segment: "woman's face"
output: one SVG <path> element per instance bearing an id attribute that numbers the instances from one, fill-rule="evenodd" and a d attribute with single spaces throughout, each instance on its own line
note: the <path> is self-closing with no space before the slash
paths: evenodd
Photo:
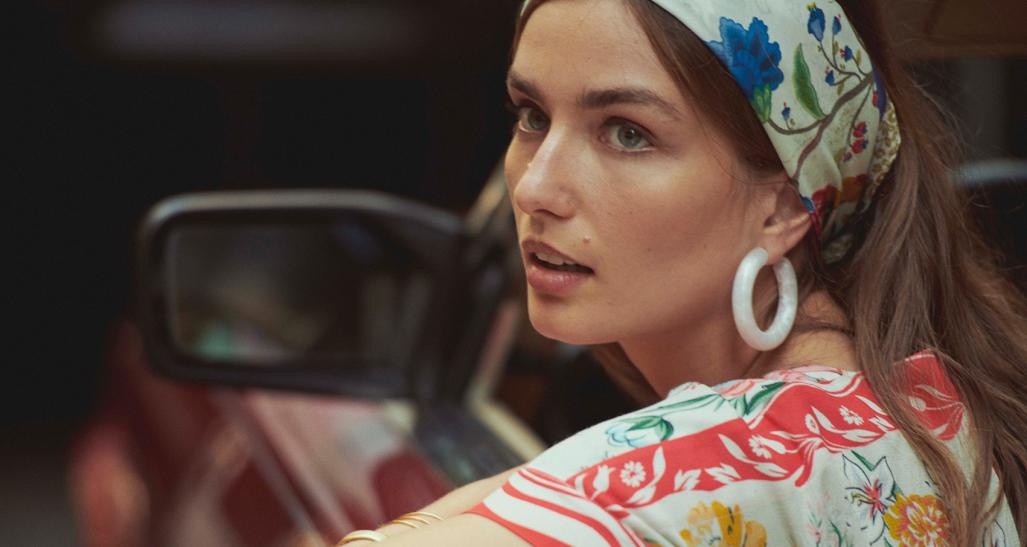
<path id="1" fill-rule="evenodd" d="M 737 264 L 757 239 L 742 187 L 746 174 L 734 154 L 710 125 L 700 120 L 701 108 L 684 97 L 661 64 L 643 30 L 624 3 L 615 1 L 555 0 L 543 4 L 530 17 L 517 48 L 508 81 L 508 90 L 519 118 L 504 162 L 529 284 L 528 301 L 530 320 L 542 335 L 576 344 L 597 344 L 655 335 L 692 332 L 710 319 L 730 317 L 730 289 Z M 560 257 L 580 265 L 554 268 L 543 261 L 560 262 Z"/>

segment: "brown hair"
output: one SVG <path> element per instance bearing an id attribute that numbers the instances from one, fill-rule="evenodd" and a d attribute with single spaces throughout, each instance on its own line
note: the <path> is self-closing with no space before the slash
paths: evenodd
<path id="1" fill-rule="evenodd" d="M 904 72 L 891 55 L 881 32 L 880 16 L 873 3 L 839 0 L 879 71 L 895 107 L 904 139 L 899 153 L 857 235 L 861 240 L 841 263 L 826 267 L 810 249 L 818 243 L 809 236 L 805 249 L 797 249 L 801 299 L 816 290 L 826 290 L 845 311 L 852 330 L 817 324 L 796 325 L 801 330 L 830 328 L 849 332 L 864 375 L 881 403 L 923 461 L 945 505 L 951 545 L 976 545 L 997 511 L 1001 497 L 989 504 L 988 489 L 992 468 L 996 471 L 1016 522 L 1022 545 L 1027 545 L 1027 385 L 1027 304 L 1022 294 L 999 274 L 998 261 L 972 226 L 950 176 L 958 159 L 955 132 L 945 123 L 935 102 Z M 648 36 L 657 55 L 683 91 L 704 109 L 746 164 L 756 173 L 780 172 L 782 165 L 757 117 L 729 73 L 700 39 L 672 16 L 648 0 L 625 0 Z M 906 397 L 900 362 L 925 348 L 932 348 L 965 403 L 976 454 L 970 481 L 949 450 L 917 418 Z M 594 347 L 593 352 L 613 379 L 642 403 L 659 399 L 617 343 Z M 514 50 L 530 13 L 546 0 L 533 0 L 525 8 L 517 24 Z"/>

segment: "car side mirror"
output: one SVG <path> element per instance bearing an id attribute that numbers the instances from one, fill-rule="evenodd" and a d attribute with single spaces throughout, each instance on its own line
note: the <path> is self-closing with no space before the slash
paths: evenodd
<path id="1" fill-rule="evenodd" d="M 150 210 L 140 228 L 137 266 L 139 317 L 149 360 L 158 372 L 174 378 L 240 385 L 319 391 L 369 398 L 411 396 L 412 378 L 425 368 L 436 367 L 447 323 L 444 316 L 459 274 L 458 259 L 464 237 L 462 221 L 454 215 L 392 196 L 364 191 L 332 190 L 291 190 L 191 194 L 165 199 Z"/>

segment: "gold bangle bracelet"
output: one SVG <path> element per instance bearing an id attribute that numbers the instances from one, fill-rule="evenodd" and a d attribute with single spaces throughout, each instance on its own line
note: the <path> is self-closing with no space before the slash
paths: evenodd
<path id="1" fill-rule="evenodd" d="M 401 524 L 414 529 L 419 528 L 418 526 L 406 521 L 404 516 L 390 521 L 390 523 Z"/>
<path id="2" fill-rule="evenodd" d="M 432 523 L 428 520 L 419 516 L 415 516 L 411 514 L 407 514 L 397 518 L 396 520 L 408 520 L 418 522 L 422 524 L 428 525 Z"/>
<path id="3" fill-rule="evenodd" d="M 378 532 L 370 530 L 358 530 L 351 532 L 342 538 L 336 545 L 336 547 L 342 546 L 355 541 L 366 540 L 374 542 L 380 542 L 386 539 L 386 536 Z"/>
<path id="4" fill-rule="evenodd" d="M 423 511 L 415 511 L 404 515 L 404 517 L 411 516 L 417 516 L 430 517 L 442 522 L 443 518 L 434 513 Z"/>

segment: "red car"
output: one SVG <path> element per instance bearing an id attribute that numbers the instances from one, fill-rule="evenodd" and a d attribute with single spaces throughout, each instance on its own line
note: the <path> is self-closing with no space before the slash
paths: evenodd
<path id="1" fill-rule="evenodd" d="M 118 325 L 110 355 L 115 372 L 107 404 L 83 436 L 73 459 L 73 483 L 84 536 L 88 545 L 327 545 L 353 528 L 366 528 L 429 503 L 455 486 L 512 468 L 542 450 L 544 443 L 519 420 L 490 398 L 494 375 L 507 356 L 520 314 L 508 261 L 510 225 L 500 178 L 466 219 L 381 194 L 339 191 L 223 193 L 177 197 L 155 206 L 142 230 L 140 254 L 140 322 Z M 152 376 L 150 365 L 169 376 L 226 385 L 252 385 L 326 393 L 319 396 L 271 390 L 249 390 L 181 383 Z"/>

